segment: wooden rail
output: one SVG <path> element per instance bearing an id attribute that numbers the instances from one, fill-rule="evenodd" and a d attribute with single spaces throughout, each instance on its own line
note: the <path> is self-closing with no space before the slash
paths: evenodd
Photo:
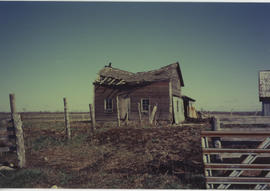
<path id="1" fill-rule="evenodd" d="M 270 164 L 242 164 L 220 163 L 209 163 L 211 164 L 206 164 L 204 165 L 206 169 L 215 170 L 270 170 Z"/>
<path id="2" fill-rule="evenodd" d="M 207 177 L 206 179 L 209 184 L 242 184 L 270 184 L 270 178 L 260 177 L 256 178 L 244 177 L 236 177 L 238 178 L 232 177 Z"/>
<path id="3" fill-rule="evenodd" d="M 209 137 L 248 137 L 261 137 L 265 138 L 270 136 L 270 132 L 268 131 L 240 131 L 234 130 L 236 131 L 203 131 L 202 130 L 201 135 Z"/>
<path id="4" fill-rule="evenodd" d="M 203 158 L 205 170 L 206 186 L 209 189 L 228 189 L 232 185 L 249 185 L 247 186 L 255 185 L 255 189 L 265 189 L 270 182 L 270 164 L 257 164 L 256 159 L 258 158 L 265 157 L 270 158 L 270 149 L 268 148 L 270 145 L 270 131 L 263 130 L 259 131 L 255 131 L 250 128 L 241 131 L 236 128 L 233 130 L 223 130 L 224 124 L 222 120 L 221 122 L 215 118 L 213 125 L 219 126 L 219 128 L 212 127 L 212 131 L 202 131 L 201 135 Z M 260 171 L 269 172 L 263 177 L 247 176 L 244 171 Z M 253 146 L 249 144 L 249 147 L 241 146 L 243 140 L 255 141 L 257 146 L 256 148 L 249 148 Z M 228 140 L 232 141 L 231 145 L 227 144 L 225 148 L 221 146 Z M 259 119 L 260 123 L 251 122 L 251 124 L 260 124 L 268 121 Z M 217 141 L 219 141 L 220 145 L 216 145 Z M 237 145 L 242 147 L 236 149 Z M 223 162 L 226 157 L 226 163 Z M 238 158 L 237 160 L 233 160 L 233 158 Z M 239 123 L 238 119 L 235 123 Z M 266 162 L 270 160 L 262 160 Z M 232 120 L 230 124 L 233 124 Z"/>
<path id="5" fill-rule="evenodd" d="M 23 121 L 27 121 L 44 122 L 48 122 L 52 121 L 57 122 L 64 122 L 64 114 L 63 112 L 59 112 L 55 113 L 56 112 L 48 113 L 43 113 L 35 112 L 27 113 L 21 112 L 20 114 Z M 69 112 L 71 122 L 84 121 L 91 121 L 90 117 L 89 112 Z M 10 113 L 0 113 L 0 120 L 10 119 L 11 121 Z"/>
<path id="6" fill-rule="evenodd" d="M 267 116 L 245 116 L 241 117 L 226 117 L 220 118 L 222 124 L 226 125 L 233 124 L 248 124 L 246 125 L 251 124 L 270 124 L 270 118 Z"/>

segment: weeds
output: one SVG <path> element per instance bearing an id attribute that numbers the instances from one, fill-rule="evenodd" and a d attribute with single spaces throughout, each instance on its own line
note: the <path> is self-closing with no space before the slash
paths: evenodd
<path id="1" fill-rule="evenodd" d="M 56 139 L 58 138 L 50 137 L 39 137 L 35 139 L 34 140 L 32 143 L 33 147 L 32 148 L 36 151 L 41 149 L 46 148 L 50 146 L 59 146 L 63 145 L 63 141 Z"/>
<path id="2" fill-rule="evenodd" d="M 39 187 L 48 188 L 55 185 L 65 188 L 130 188 L 134 189 L 143 188 L 167 189 L 190 188 L 204 188 L 202 177 L 203 171 L 202 166 L 194 165 L 189 162 L 193 160 L 197 161 L 201 159 L 200 151 L 200 129 L 180 127 L 169 128 L 153 128 L 149 127 L 139 128 L 130 127 L 118 128 L 102 128 L 96 129 L 94 134 L 90 136 L 89 127 L 90 124 L 83 123 L 81 127 L 79 123 L 71 124 L 72 140 L 66 140 L 64 126 L 62 122 L 50 123 L 25 123 L 24 128 L 26 148 L 26 158 L 29 169 L 23 169 L 13 172 L 4 172 L 0 179 L 0 187 L 27 188 Z M 194 168 L 200 169 L 195 172 Z M 189 161 L 184 161 L 185 157 Z"/>
<path id="3" fill-rule="evenodd" d="M 21 169 L 14 172 L 15 171 L 3 171 L 2 174 L 5 175 L 1 177 L 0 182 L 0 187 L 3 188 L 28 188 L 32 187 L 42 181 L 46 180 L 47 178 L 43 172 L 39 169 Z"/>

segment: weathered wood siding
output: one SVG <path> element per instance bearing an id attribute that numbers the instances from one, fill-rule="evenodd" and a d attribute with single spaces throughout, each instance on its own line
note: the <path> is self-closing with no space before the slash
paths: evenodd
<path id="1" fill-rule="evenodd" d="M 100 87 L 96 88 L 95 93 L 95 111 L 96 121 L 117 121 L 117 114 L 116 95 L 128 95 L 130 98 L 130 107 L 129 120 L 139 120 L 138 105 L 141 101 L 142 98 L 149 98 L 150 103 L 151 107 L 151 112 L 155 104 L 159 105 L 157 106 L 156 119 L 159 120 L 166 120 L 170 121 L 169 106 L 170 101 L 169 92 L 169 81 L 165 81 L 161 82 L 155 82 L 151 84 L 142 87 L 138 87 L 127 90 L 114 90 L 110 88 Z M 113 99 L 113 109 L 112 113 L 106 113 L 104 110 L 104 99 L 109 97 Z M 149 113 L 142 112 L 142 120 L 149 120 Z"/>
<path id="2" fill-rule="evenodd" d="M 180 81 L 177 70 L 173 70 L 172 73 L 171 79 L 172 85 L 172 92 L 173 96 L 176 96 L 181 97 L 181 90 Z"/>
<path id="3" fill-rule="evenodd" d="M 266 71 L 260 71 L 259 74 L 259 96 L 261 101 L 266 98 L 270 99 L 270 70 Z"/>
<path id="4" fill-rule="evenodd" d="M 114 90 L 110 88 L 101 87 L 101 86 L 95 88 L 95 94 L 94 98 L 95 104 L 95 113 L 96 121 L 117 121 L 117 113 L 116 96 L 117 90 Z M 113 102 L 113 109 L 111 113 L 105 112 L 104 107 L 104 99 L 106 99 L 107 98 L 112 98 Z"/>
<path id="5" fill-rule="evenodd" d="M 265 116 L 270 116 L 270 70 L 266 71 L 260 71 L 259 74 L 259 98 L 261 102 L 262 100 L 262 115 Z"/>
<path id="6" fill-rule="evenodd" d="M 150 103 L 152 112 L 154 105 L 158 104 L 157 108 L 156 117 L 157 120 L 170 120 L 169 117 L 169 105 L 170 101 L 169 92 L 169 81 L 165 81 L 163 82 L 156 82 L 146 86 L 137 89 L 133 91 L 130 95 L 131 103 L 131 107 L 130 120 L 137 120 L 139 119 L 138 108 L 138 103 L 141 103 L 141 99 L 144 98 L 149 98 Z M 143 120 L 147 120 L 149 116 L 148 117 L 149 113 L 143 113 L 142 111 L 142 118 Z"/>

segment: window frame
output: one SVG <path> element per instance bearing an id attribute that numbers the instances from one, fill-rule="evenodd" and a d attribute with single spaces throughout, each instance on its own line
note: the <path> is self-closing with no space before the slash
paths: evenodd
<path id="1" fill-rule="evenodd" d="M 111 98 L 105 98 L 104 101 L 104 112 L 107 113 L 112 113 L 113 111 L 113 99 Z M 112 108 L 108 108 L 108 100 L 111 100 L 111 105 L 110 103 L 111 107 Z"/>
<path id="2" fill-rule="evenodd" d="M 141 98 L 141 112 L 147 113 L 148 112 L 149 112 L 150 98 Z M 144 100 L 148 100 L 148 106 L 147 110 L 144 110 L 143 103 Z"/>

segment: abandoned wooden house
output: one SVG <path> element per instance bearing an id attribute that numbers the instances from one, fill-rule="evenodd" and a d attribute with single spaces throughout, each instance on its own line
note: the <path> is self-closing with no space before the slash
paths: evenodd
<path id="1" fill-rule="evenodd" d="M 182 73 L 178 62 L 166 66 L 159 69 L 146 72 L 133 73 L 115 68 L 111 67 L 111 63 L 99 71 L 98 77 L 93 84 L 94 84 L 94 108 L 96 121 L 134 121 L 148 121 L 151 115 L 153 115 L 155 121 L 161 121 L 169 123 L 175 123 L 177 124 L 185 120 L 185 116 L 189 116 L 185 112 L 184 105 L 189 106 L 189 102 L 194 100 L 185 96 L 183 102 L 181 91 L 181 89 L 184 85 Z"/>
<path id="2" fill-rule="evenodd" d="M 259 99 L 262 103 L 262 115 L 266 116 L 270 116 L 270 70 L 266 70 L 262 71 L 259 71 Z"/>

